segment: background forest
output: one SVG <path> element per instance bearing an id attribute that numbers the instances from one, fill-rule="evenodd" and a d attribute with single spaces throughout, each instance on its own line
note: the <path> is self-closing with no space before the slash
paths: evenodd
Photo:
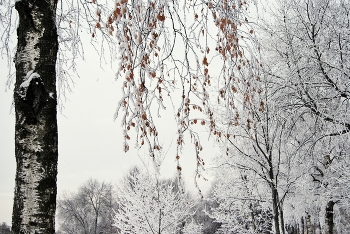
<path id="1" fill-rule="evenodd" d="M 279 234 L 314 233 L 350 233 L 350 108 L 350 79 L 350 2 L 346 0 L 206 1 L 187 1 L 179 3 L 171 1 L 137 1 L 117 1 L 113 11 L 105 5 L 95 1 L 89 3 L 96 7 L 96 12 L 84 14 L 82 18 L 90 25 L 87 29 L 93 38 L 101 39 L 104 48 L 116 52 L 110 56 L 119 62 L 117 75 L 123 92 L 114 118 L 122 122 L 123 149 L 126 153 L 130 149 L 129 140 L 134 139 L 138 150 L 146 150 L 151 166 L 132 168 L 117 185 L 90 179 L 75 192 L 58 195 L 56 216 L 58 233 L 271 233 Z M 164 151 L 160 138 L 167 135 L 162 130 L 161 114 L 168 107 L 172 110 L 177 134 L 174 152 L 164 152 L 174 155 L 175 177 L 164 180 L 160 172 Z M 63 88 L 70 78 L 65 72 L 68 52 L 62 53 L 64 46 L 80 44 L 78 33 L 69 29 L 75 27 L 69 17 L 76 17 L 72 7 L 66 11 L 61 7 L 62 25 L 59 29 L 60 49 L 56 71 Z M 183 150 L 185 143 L 193 146 L 196 159 L 194 181 L 198 195 L 188 194 L 183 178 Z M 204 129 L 220 150 L 209 162 L 203 160 L 201 139 L 200 129 Z M 23 83 L 17 86 L 17 100 L 28 93 L 27 87 L 41 76 L 31 69 Z M 197 182 L 211 172 L 213 179 L 208 193 L 203 193 Z M 103 60 L 105 50 L 97 48 Z M 79 54 L 79 50 L 73 52 L 73 58 Z M 35 152 L 42 149 L 33 147 Z"/>

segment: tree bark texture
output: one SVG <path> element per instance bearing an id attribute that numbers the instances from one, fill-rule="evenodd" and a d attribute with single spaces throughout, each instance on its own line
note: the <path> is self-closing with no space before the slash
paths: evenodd
<path id="1" fill-rule="evenodd" d="M 279 207 L 280 221 L 280 225 L 282 234 L 285 234 L 285 229 L 284 216 L 282 204 L 280 202 Z"/>
<path id="2" fill-rule="evenodd" d="M 311 216 L 312 215 L 308 214 L 306 216 L 306 228 L 307 234 L 314 234 L 313 227 L 311 220 Z"/>
<path id="3" fill-rule="evenodd" d="M 327 204 L 325 218 L 325 234 L 333 234 L 334 224 L 334 208 L 335 202 L 331 200 Z"/>
<path id="4" fill-rule="evenodd" d="M 12 223 L 12 233 L 21 234 L 38 234 L 43 233 L 48 234 L 55 233 L 55 218 L 57 185 L 56 187 L 58 151 L 57 110 L 56 77 L 55 68 L 58 48 L 57 31 L 55 21 L 57 0 L 20 0 L 15 2 L 15 7 L 19 15 L 19 23 L 17 31 L 18 41 L 15 59 L 16 73 L 16 82 L 14 92 L 15 113 L 16 115 L 15 134 L 16 177 Z"/>
<path id="5" fill-rule="evenodd" d="M 280 234 L 280 230 L 279 215 L 278 198 L 278 193 L 277 188 L 273 187 L 272 188 L 272 195 L 273 211 L 273 215 L 275 228 L 275 232 L 276 234 Z"/>
<path id="6" fill-rule="evenodd" d="M 304 217 L 302 217 L 301 220 L 301 233 L 303 234 L 307 233 L 305 231 L 305 224 Z"/>

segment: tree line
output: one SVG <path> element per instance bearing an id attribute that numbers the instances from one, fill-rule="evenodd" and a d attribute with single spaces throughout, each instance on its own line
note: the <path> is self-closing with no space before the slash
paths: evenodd
<path id="1" fill-rule="evenodd" d="M 66 234 L 71 233 L 97 234 L 102 233 L 185 233 L 200 233 L 200 226 L 194 222 L 192 217 L 195 212 L 196 199 L 190 196 L 184 189 L 180 187 L 176 178 L 168 179 L 160 179 L 157 175 L 134 166 L 124 177 L 118 184 L 114 186 L 110 183 L 101 182 L 91 179 L 84 183 L 75 194 L 64 193 L 57 202 L 57 209 L 58 233 Z"/>

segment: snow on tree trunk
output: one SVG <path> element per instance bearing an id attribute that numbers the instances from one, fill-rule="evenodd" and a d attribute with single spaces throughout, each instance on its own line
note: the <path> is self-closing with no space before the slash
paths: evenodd
<path id="1" fill-rule="evenodd" d="M 15 135 L 16 177 L 12 223 L 12 233 L 43 233 L 47 234 L 55 232 L 55 217 L 57 188 L 56 184 L 58 151 L 57 146 L 58 141 L 56 109 L 57 105 L 56 84 L 56 73 L 55 68 L 58 46 L 55 18 L 57 4 L 56 0 L 21 0 L 14 3 L 19 15 L 19 23 L 17 31 L 18 41 L 15 59 L 16 73 L 16 82 L 14 92 L 15 114 L 16 112 Z"/>

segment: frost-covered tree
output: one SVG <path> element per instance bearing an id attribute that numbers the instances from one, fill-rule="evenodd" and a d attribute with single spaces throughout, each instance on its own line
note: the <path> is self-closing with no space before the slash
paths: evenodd
<path id="1" fill-rule="evenodd" d="M 210 213 L 213 208 L 216 208 L 219 204 L 211 198 L 211 194 L 205 199 L 201 199 L 201 201 L 196 204 L 195 209 L 196 211 L 192 217 L 193 219 L 194 224 L 199 224 L 202 228 L 202 233 L 205 234 L 209 234 L 214 233 L 221 227 L 221 223 L 215 221 L 214 219 L 210 217 Z"/>
<path id="2" fill-rule="evenodd" d="M 183 228 L 182 233 L 188 234 L 192 233 L 190 234 L 202 234 L 203 232 L 203 228 L 202 224 L 199 223 L 199 225 L 196 221 L 192 220 L 186 222 L 184 227 Z"/>
<path id="3" fill-rule="evenodd" d="M 76 194 L 65 194 L 58 200 L 57 207 L 57 218 L 60 233 L 67 234 L 99 234 L 104 233 L 109 234 L 118 233 L 117 229 L 113 226 L 113 211 L 118 209 L 116 196 L 111 183 L 99 182 L 96 180 L 90 179 L 80 187 Z"/>
<path id="4" fill-rule="evenodd" d="M 300 176 L 306 173 L 299 160 L 297 151 L 288 144 L 291 139 L 288 127 L 293 124 L 289 117 L 279 115 L 280 107 L 275 104 L 275 100 L 280 98 L 276 94 L 276 88 L 273 80 L 261 71 L 260 82 L 265 84 L 258 94 L 254 97 L 256 101 L 245 99 L 244 87 L 238 85 L 236 96 L 241 97 L 242 102 L 238 102 L 231 108 L 217 108 L 222 115 L 220 124 L 226 132 L 226 137 L 219 143 L 222 150 L 221 155 L 214 161 L 219 170 L 217 174 L 219 183 L 226 184 L 221 186 L 216 185 L 214 191 L 214 197 L 219 202 L 226 201 L 218 207 L 221 211 L 216 212 L 218 222 L 224 222 L 224 217 L 220 217 L 219 213 L 225 213 L 225 209 L 232 210 L 227 212 L 226 223 L 232 227 L 225 231 L 239 232 L 247 229 L 246 224 L 252 233 L 259 229 L 252 219 L 249 226 L 246 216 L 255 209 L 259 211 L 262 200 L 265 206 L 264 212 L 272 212 L 275 233 L 284 233 L 284 214 L 283 209 L 284 201 L 289 194 Z M 246 193 L 231 197 L 228 194 L 240 193 Z M 256 194 L 258 187 L 261 193 Z M 270 232 L 266 226 L 264 231 Z M 231 222 L 228 217 L 232 218 Z M 260 201 L 256 203 L 252 201 Z"/>
<path id="5" fill-rule="evenodd" d="M 275 20 L 263 27 L 269 38 L 264 45 L 262 54 L 267 58 L 264 67 L 265 71 L 274 77 L 275 82 L 279 87 L 280 99 L 274 104 L 282 107 L 281 116 L 292 116 L 292 120 L 295 124 L 291 125 L 290 132 L 295 141 L 290 143 L 299 151 L 300 158 L 308 168 L 308 175 L 299 187 L 300 192 L 304 191 L 304 199 L 309 200 L 308 206 L 299 205 L 307 210 L 295 214 L 307 212 L 306 218 L 311 215 L 311 219 L 316 219 L 314 226 L 321 222 L 321 227 L 327 233 L 333 233 L 334 225 L 333 214 L 333 206 L 337 206 L 337 200 L 341 205 L 346 200 L 346 196 L 342 196 L 338 201 L 339 184 L 329 183 L 337 178 L 345 178 L 348 170 L 342 170 L 335 174 L 331 166 L 347 165 L 349 151 L 347 146 L 349 129 L 349 84 L 348 80 L 350 67 L 349 58 L 349 12 L 350 6 L 348 1 L 310 0 L 297 1 L 292 0 L 288 1 L 278 1 L 272 15 Z M 323 204 L 316 204 L 315 200 L 322 200 Z M 343 183 L 340 187 L 348 187 L 347 182 Z M 306 228 L 312 228 L 308 224 Z"/>
<path id="6" fill-rule="evenodd" d="M 114 224 L 122 233 L 178 233 L 182 230 L 184 225 L 190 225 L 185 228 L 193 230 L 199 230 L 198 225 L 189 222 L 194 204 L 193 200 L 180 188 L 175 180 L 161 180 L 156 175 L 140 169 L 136 168 L 131 170 L 118 187 L 118 200 L 119 208 L 115 211 Z"/>
<path id="7" fill-rule="evenodd" d="M 208 215 L 216 221 L 222 225 L 216 233 L 270 233 L 274 230 L 272 229 L 273 220 L 272 203 L 269 190 L 262 178 L 248 170 L 242 171 L 231 165 L 227 164 L 225 165 L 221 165 L 219 169 L 216 173 L 216 179 L 209 198 L 214 201 L 219 205 L 209 208 Z"/>

